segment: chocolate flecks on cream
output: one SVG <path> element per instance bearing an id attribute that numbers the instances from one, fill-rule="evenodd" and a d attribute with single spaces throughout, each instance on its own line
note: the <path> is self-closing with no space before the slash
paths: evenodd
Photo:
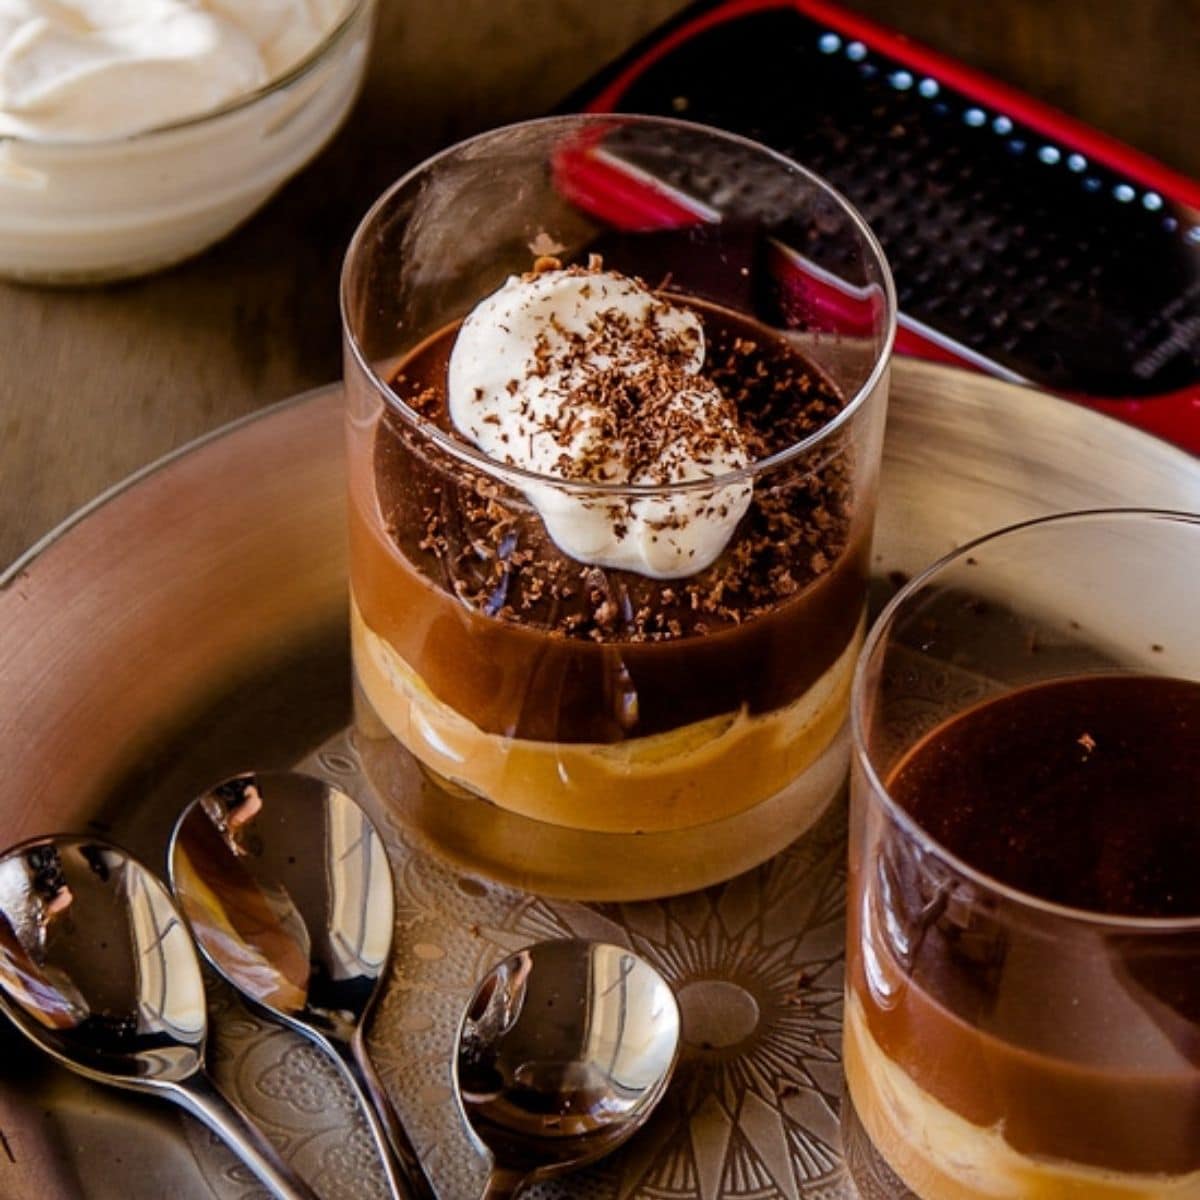
<path id="1" fill-rule="evenodd" d="M 640 321 L 614 307 L 602 309 L 582 333 L 565 328 L 553 313 L 547 320 L 562 343 L 555 349 L 543 334 L 536 343 L 534 372 L 538 377 L 561 376 L 567 381 L 563 406 L 538 422 L 540 429 L 561 451 L 554 460 L 554 474 L 565 480 L 605 483 L 632 481 L 666 485 L 677 481 L 687 447 L 703 466 L 722 456 L 745 457 L 735 410 L 718 389 L 711 408 L 681 412 L 674 401 L 694 386 L 695 362 L 702 338 L 696 326 L 671 327 L 661 320 L 673 307 L 659 298 L 651 304 Z M 588 298 L 604 276 L 602 260 L 594 255 L 586 268 L 575 266 L 564 269 L 557 258 L 541 257 L 522 281 L 528 283 L 552 271 L 587 280 L 579 291 Z M 588 455 L 572 454 L 584 418 L 581 413 L 594 414 L 601 441 Z M 520 382 L 511 379 L 507 388 L 516 391 Z"/>
<path id="2" fill-rule="evenodd" d="M 702 371 L 705 359 L 704 325 L 695 311 L 651 290 L 639 279 L 606 270 L 595 256 L 586 267 L 562 268 L 557 259 L 539 259 L 533 272 L 510 278 L 476 305 L 460 325 L 447 365 L 447 409 L 453 429 L 496 461 L 534 473 L 516 484 L 540 515 L 550 537 L 569 557 L 588 565 L 631 571 L 661 579 L 690 575 L 712 563 L 723 550 L 750 501 L 751 481 L 735 475 L 750 462 L 733 405 Z M 645 495 L 557 486 L 558 482 L 604 488 L 651 487 L 658 491 Z"/>

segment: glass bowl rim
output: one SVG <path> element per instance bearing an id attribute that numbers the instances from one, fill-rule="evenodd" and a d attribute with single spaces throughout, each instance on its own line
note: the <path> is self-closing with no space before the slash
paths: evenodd
<path id="1" fill-rule="evenodd" d="M 1006 883 L 967 863 L 938 840 L 895 801 L 876 770 L 865 736 L 866 677 L 900 608 L 952 564 L 963 562 L 971 553 L 1009 535 L 1044 526 L 1063 527 L 1078 523 L 1169 522 L 1192 526 L 1200 539 L 1200 512 L 1136 507 L 1101 507 L 1049 514 L 1003 526 L 967 541 L 936 560 L 907 582 L 885 605 L 867 633 L 852 680 L 850 703 L 851 759 L 863 772 L 867 785 L 890 822 L 971 885 L 1022 910 L 1051 917 L 1074 926 L 1141 934 L 1176 934 L 1200 932 L 1200 915 L 1153 917 L 1114 914 L 1053 902 Z"/>
<path id="2" fill-rule="evenodd" d="M 536 485 L 564 494 L 597 499 L 641 498 L 709 493 L 744 484 L 804 457 L 850 423 L 883 382 L 891 360 L 897 326 L 897 299 L 891 270 L 879 241 L 856 208 L 825 179 L 781 153 L 751 139 L 703 124 L 674 118 L 622 113 L 563 114 L 516 122 L 487 130 L 455 143 L 422 160 L 387 188 L 362 218 L 348 246 L 343 263 L 339 292 L 340 313 L 344 339 L 356 366 L 386 406 L 414 432 L 439 451 L 465 465 L 519 489 Z M 695 133 L 740 146 L 771 160 L 833 199 L 879 267 L 884 301 L 884 331 L 869 374 L 839 413 L 809 436 L 747 466 L 721 474 L 668 484 L 608 483 L 570 480 L 494 459 L 471 444 L 457 439 L 407 405 L 383 380 L 369 362 L 350 319 L 349 276 L 363 253 L 370 229 L 392 200 L 438 163 L 489 140 L 526 129 L 583 128 L 609 125 L 630 125 L 667 128 Z"/>

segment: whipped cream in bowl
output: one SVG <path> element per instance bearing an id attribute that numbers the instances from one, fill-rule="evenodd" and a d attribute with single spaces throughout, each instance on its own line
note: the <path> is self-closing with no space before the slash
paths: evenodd
<path id="1" fill-rule="evenodd" d="M 512 277 L 474 308 L 462 324 L 450 359 L 447 382 L 449 416 L 458 431 L 492 459 L 568 483 L 633 488 L 618 499 L 580 489 L 528 482 L 521 488 L 561 550 L 578 562 L 666 579 L 690 576 L 710 565 L 721 553 L 751 502 L 749 481 L 702 489 L 673 487 L 737 472 L 751 463 L 731 400 L 700 374 L 705 358 L 705 331 L 698 315 L 651 292 L 638 280 L 593 265 L 564 269 L 553 259 L 530 274 Z"/>
<path id="2" fill-rule="evenodd" d="M 196 253 L 243 221 L 321 148 L 344 118 L 361 84 L 376 0 L 0 0 L 0 274 L 35 281 L 69 283 L 98 281 L 143 273 Z"/>

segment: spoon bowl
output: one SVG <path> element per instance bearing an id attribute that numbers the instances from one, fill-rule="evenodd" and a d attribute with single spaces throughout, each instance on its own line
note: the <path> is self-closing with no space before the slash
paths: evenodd
<path id="1" fill-rule="evenodd" d="M 417 1200 L 432 1200 L 433 1192 L 366 1053 L 365 1026 L 384 980 L 392 948 L 394 907 L 393 880 L 382 838 L 365 812 L 349 795 L 315 777 L 288 770 L 242 774 L 215 786 L 187 807 L 176 822 L 168 855 L 171 884 L 199 946 L 211 965 L 259 1011 L 303 1034 L 337 1061 L 357 1095 L 381 1154 L 392 1194 Z"/>
<path id="2" fill-rule="evenodd" d="M 223 1138 L 280 1200 L 314 1200 L 313 1194 L 285 1165 L 268 1142 L 215 1087 L 204 1072 L 207 1019 L 203 981 L 194 946 L 166 888 L 150 871 L 120 848 L 98 839 L 63 835 L 26 841 L 0 855 L 0 1007 L 23 1034 L 63 1065 L 95 1081 L 157 1095 L 181 1105 Z"/>
<path id="3" fill-rule="evenodd" d="M 627 948 L 582 940 L 556 940 L 529 946 L 498 963 L 478 985 L 461 1022 L 454 1066 L 455 1089 L 464 1117 L 477 1142 L 491 1155 L 493 1165 L 484 1200 L 515 1196 L 525 1185 L 580 1167 L 610 1153 L 643 1126 L 666 1091 L 678 1056 L 681 1014 L 669 985 L 654 968 Z"/>

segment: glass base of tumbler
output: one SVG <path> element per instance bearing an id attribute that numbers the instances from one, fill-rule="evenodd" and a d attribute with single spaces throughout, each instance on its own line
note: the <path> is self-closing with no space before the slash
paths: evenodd
<path id="1" fill-rule="evenodd" d="M 847 1167 L 861 1200 L 921 1200 L 903 1182 L 890 1167 L 871 1141 L 859 1117 L 847 1087 L 843 1096 L 841 1111 L 841 1130 L 843 1149 Z"/>

